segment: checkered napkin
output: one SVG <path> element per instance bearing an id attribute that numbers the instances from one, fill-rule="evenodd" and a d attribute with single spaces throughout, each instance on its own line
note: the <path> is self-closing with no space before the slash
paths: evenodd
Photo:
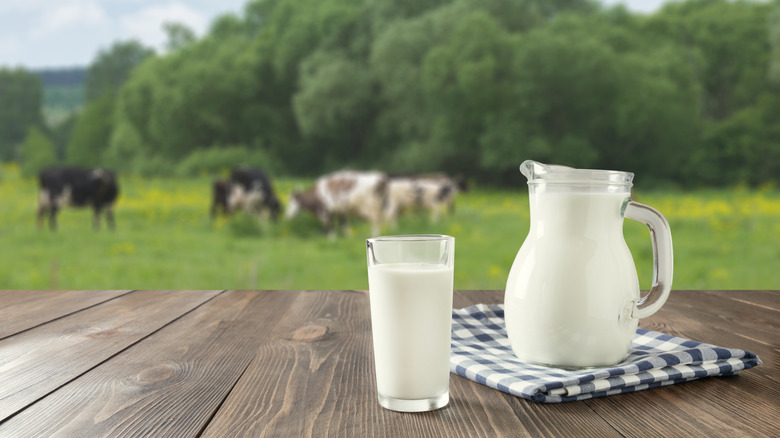
<path id="1" fill-rule="evenodd" d="M 582 370 L 567 370 L 533 365 L 519 360 L 512 352 L 506 332 L 503 305 L 478 305 L 454 310 L 450 367 L 451 372 L 504 392 L 535 401 L 550 403 L 573 401 L 641 390 L 693 380 L 703 377 L 732 375 L 762 363 L 756 355 L 747 351 L 718 347 L 639 328 L 632 342 L 629 356 L 621 363 L 611 367 Z"/>

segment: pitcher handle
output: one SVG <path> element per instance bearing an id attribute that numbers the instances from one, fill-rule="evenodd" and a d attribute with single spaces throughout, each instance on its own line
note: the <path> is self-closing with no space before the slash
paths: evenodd
<path id="1" fill-rule="evenodd" d="M 660 212 L 653 208 L 630 200 L 625 209 L 625 217 L 645 224 L 649 229 L 651 237 L 653 253 L 653 284 L 649 293 L 638 301 L 633 317 L 638 318 L 648 317 L 660 309 L 667 299 L 671 290 L 673 271 L 673 251 L 670 227 L 666 219 Z"/>

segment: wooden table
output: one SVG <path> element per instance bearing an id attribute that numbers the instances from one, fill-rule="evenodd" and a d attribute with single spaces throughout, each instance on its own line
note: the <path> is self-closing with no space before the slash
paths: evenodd
<path id="1" fill-rule="evenodd" d="M 63 437 L 124 436 L 163 437 L 324 436 L 347 437 L 379 436 L 398 437 L 418 436 L 469 437 L 522 436 L 780 436 L 778 330 L 780 291 L 674 291 L 663 309 L 640 326 L 717 345 L 746 349 L 758 354 L 765 363 L 738 376 L 713 378 L 633 393 L 564 404 L 540 404 L 511 396 L 451 374 L 451 402 L 446 408 L 429 413 L 403 414 L 385 410 L 376 402 L 368 295 L 363 291 L 0 291 L 0 437 Z M 457 291 L 454 306 L 503 302 L 503 291 Z"/>

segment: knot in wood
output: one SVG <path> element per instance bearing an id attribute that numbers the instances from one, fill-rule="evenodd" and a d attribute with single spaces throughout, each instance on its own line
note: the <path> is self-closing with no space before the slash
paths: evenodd
<path id="1" fill-rule="evenodd" d="M 176 371 L 172 365 L 168 364 L 158 364 L 142 370 L 138 375 L 138 380 L 143 383 L 155 383 L 167 380 L 174 376 Z"/>
<path id="2" fill-rule="evenodd" d="M 292 340 L 299 342 L 312 342 L 321 339 L 327 332 L 327 327 L 319 325 L 309 325 L 298 328 L 292 334 Z"/>

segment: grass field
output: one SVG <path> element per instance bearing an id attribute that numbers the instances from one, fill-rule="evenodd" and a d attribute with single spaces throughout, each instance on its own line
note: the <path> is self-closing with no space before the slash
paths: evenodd
<path id="1" fill-rule="evenodd" d="M 0 289 L 367 289 L 364 240 L 370 229 L 366 223 L 353 222 L 350 235 L 333 240 L 323 236 L 314 217 L 306 216 L 273 224 L 242 216 L 210 222 L 208 216 L 211 177 L 161 180 L 121 177 L 122 193 L 116 209 L 117 231 L 93 231 L 89 210 L 65 209 L 59 216 L 59 231 L 38 230 L 35 223 L 37 189 L 33 179 L 21 178 L 15 166 L 0 167 Z M 738 188 L 678 193 L 636 192 L 635 199 L 663 211 L 671 224 L 675 254 L 674 289 L 780 289 L 780 192 L 774 189 L 750 190 Z M 456 214 L 432 224 L 423 214 L 402 217 L 396 230 L 385 229 L 385 234 L 442 233 L 456 236 L 455 289 L 503 289 L 511 264 L 529 229 L 527 189 L 519 173 L 517 189 L 500 191 L 477 188 L 458 197 Z M 650 286 L 652 270 L 649 234 L 643 225 L 627 220 L 623 231 L 634 256 L 643 290 Z M 308 181 L 278 180 L 277 190 L 284 203 L 291 189 L 305 185 Z"/>

